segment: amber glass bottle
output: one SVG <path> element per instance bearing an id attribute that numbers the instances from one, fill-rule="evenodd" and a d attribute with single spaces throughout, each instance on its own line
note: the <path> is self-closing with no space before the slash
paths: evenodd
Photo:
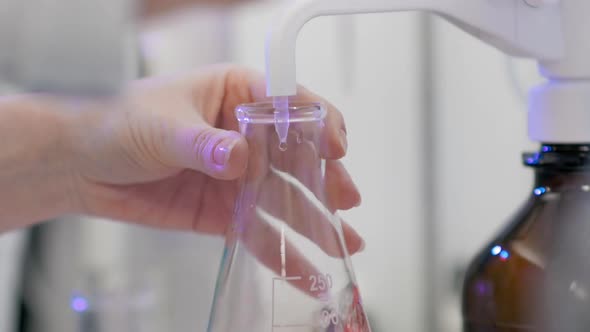
<path id="1" fill-rule="evenodd" d="M 463 287 L 463 306 L 464 332 L 575 332 L 590 331 L 590 144 L 578 145 L 543 144 L 537 153 L 524 155 L 524 163 L 535 170 L 535 185 L 528 200 L 506 227 L 478 254 L 468 269 Z"/>

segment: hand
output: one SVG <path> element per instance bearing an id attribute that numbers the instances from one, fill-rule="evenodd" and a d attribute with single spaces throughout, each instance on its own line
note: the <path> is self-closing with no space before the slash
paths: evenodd
<path id="1" fill-rule="evenodd" d="M 75 185 L 76 208 L 79 212 L 164 228 L 188 230 L 217 235 L 224 235 L 232 218 L 233 205 L 236 198 L 238 187 L 237 179 L 244 173 L 248 160 L 249 148 L 246 140 L 237 132 L 238 124 L 233 111 L 238 104 L 264 100 L 264 77 L 254 72 L 230 66 L 217 66 L 182 79 L 168 80 L 152 79 L 138 82 L 131 87 L 122 102 L 101 105 L 95 104 L 82 106 L 82 111 L 72 112 L 65 134 L 73 157 L 69 162 Z M 334 210 L 350 209 L 360 203 L 359 193 L 343 166 L 338 160 L 346 153 L 346 132 L 342 116 L 334 107 L 329 106 L 320 152 L 323 158 L 328 159 L 326 180 L 330 206 Z M 349 253 L 354 253 L 363 247 L 363 241 L 353 229 L 345 225 L 344 231 Z M 298 99 L 302 101 L 321 101 L 321 98 L 300 87 Z"/>
<path id="2" fill-rule="evenodd" d="M 249 0 L 142 0 L 140 4 L 141 12 L 142 16 L 149 17 L 161 15 L 177 10 L 188 7 L 192 5 L 221 6 L 226 6 L 248 1 Z"/>

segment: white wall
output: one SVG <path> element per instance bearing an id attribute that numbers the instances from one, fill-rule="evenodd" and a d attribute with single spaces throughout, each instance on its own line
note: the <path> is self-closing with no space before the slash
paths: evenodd
<path id="1" fill-rule="evenodd" d="M 216 63 L 228 60 L 231 41 L 229 32 L 233 16 L 225 10 L 200 8 L 186 10 L 146 23 L 141 37 L 143 54 L 146 58 L 150 72 L 155 75 L 169 75 L 174 73 L 190 71 L 199 66 L 212 63 Z"/>

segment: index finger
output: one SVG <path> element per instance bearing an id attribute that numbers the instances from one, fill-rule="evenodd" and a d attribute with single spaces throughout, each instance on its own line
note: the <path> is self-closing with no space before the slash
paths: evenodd
<path id="1" fill-rule="evenodd" d="M 298 89 L 298 95 L 292 98 L 294 101 L 305 102 L 320 102 L 326 106 L 327 115 L 325 121 L 325 127 L 321 134 L 321 143 L 320 152 L 323 158 L 328 159 L 335 160 L 343 158 L 346 154 L 348 148 L 347 135 L 347 130 L 344 118 L 341 112 L 332 104 L 318 95 L 301 86 Z"/>

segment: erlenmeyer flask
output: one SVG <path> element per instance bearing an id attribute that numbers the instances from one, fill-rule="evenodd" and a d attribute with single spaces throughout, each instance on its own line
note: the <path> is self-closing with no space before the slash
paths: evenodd
<path id="1" fill-rule="evenodd" d="M 243 178 L 234 213 L 233 227 L 228 234 L 215 294 L 208 332 L 370 332 L 348 253 L 344 241 L 341 222 L 330 207 L 324 186 L 326 182 L 325 165 L 319 154 L 324 127 L 325 109 L 321 104 L 294 103 L 289 106 L 289 130 L 286 144 L 280 144 L 275 128 L 275 110 L 270 103 L 240 105 L 236 111 L 242 133 L 248 141 L 250 154 L 247 171 Z"/>

